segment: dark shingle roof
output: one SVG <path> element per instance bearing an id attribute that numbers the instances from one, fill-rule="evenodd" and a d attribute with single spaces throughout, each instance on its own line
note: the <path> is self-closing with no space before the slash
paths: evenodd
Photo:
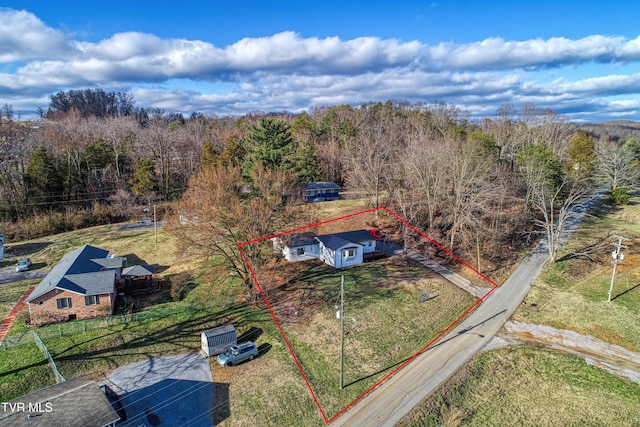
<path id="1" fill-rule="evenodd" d="M 330 249 L 335 250 L 339 249 L 343 247 L 356 244 L 356 245 L 360 245 L 358 243 L 347 240 L 333 234 L 318 236 L 317 239 L 326 247 Z"/>
<path id="2" fill-rule="evenodd" d="M 56 287 L 81 294 L 90 295 L 98 295 L 112 293 L 114 289 L 114 285 L 116 277 L 116 272 L 113 270 L 107 270 L 98 272 L 77 274 L 64 276 Z"/>
<path id="3" fill-rule="evenodd" d="M 80 377 L 76 377 L 34 392 L 11 401 L 11 403 L 23 403 L 26 411 L 13 411 L 6 410 L 0 411 L 0 425 L 4 426 L 57 427 L 73 427 L 77 426 L 92 427 L 104 427 L 118 421 L 120 418 L 104 394 L 100 389 L 97 383 Z M 32 409 L 41 409 L 36 412 L 28 412 L 30 404 Z"/>
<path id="4" fill-rule="evenodd" d="M 145 276 L 153 274 L 153 267 L 147 265 L 143 266 L 139 265 L 129 267 L 125 268 L 122 272 L 122 276 Z"/>
<path id="5" fill-rule="evenodd" d="M 281 238 L 283 243 L 288 247 L 296 247 L 312 245 L 315 243 L 316 234 L 312 232 L 304 232 L 302 233 L 294 233 L 286 235 Z"/>
<path id="6" fill-rule="evenodd" d="M 338 233 L 334 233 L 333 235 L 352 242 L 359 243 L 375 240 L 371 233 L 366 230 L 356 230 L 352 231 Z"/>
<path id="7" fill-rule="evenodd" d="M 115 274 L 113 270 L 102 271 L 105 267 L 96 262 L 106 260 L 122 263 L 123 258 L 115 258 L 107 259 L 108 251 L 90 245 L 86 245 L 66 254 L 51 270 L 43 279 L 26 300 L 28 302 L 56 288 L 66 289 L 70 291 L 88 295 L 113 292 Z M 107 280 L 111 280 L 110 289 L 105 292 Z M 82 276 L 76 278 L 72 276 Z"/>
<path id="8" fill-rule="evenodd" d="M 323 189 L 334 190 L 338 191 L 342 188 L 334 182 L 333 181 L 329 181 L 327 182 L 316 182 L 306 183 L 305 185 L 305 189 L 308 190 L 318 190 Z"/>
<path id="9" fill-rule="evenodd" d="M 126 263 L 126 257 L 110 257 L 108 258 L 96 258 L 89 260 L 92 262 L 99 265 L 104 268 L 118 269 L 123 267 Z"/>

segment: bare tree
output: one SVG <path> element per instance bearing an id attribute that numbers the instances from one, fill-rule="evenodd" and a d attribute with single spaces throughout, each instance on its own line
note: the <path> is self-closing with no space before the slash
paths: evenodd
<path id="1" fill-rule="evenodd" d="M 427 216 L 428 223 L 427 228 L 435 226 L 435 219 L 437 214 L 442 211 L 443 203 L 447 191 L 446 184 L 448 173 L 449 157 L 452 153 L 451 146 L 444 145 L 441 141 L 431 139 L 422 141 L 414 140 L 408 144 L 402 157 L 403 173 L 405 185 L 412 189 L 412 193 L 421 200 Z"/>
<path id="2" fill-rule="evenodd" d="M 182 253 L 195 253 L 208 260 L 214 275 L 224 277 L 230 274 L 244 283 L 249 297 L 253 298 L 255 294 L 251 275 L 238 249 L 238 244 L 265 236 L 285 227 L 293 214 L 288 202 L 283 200 L 284 194 L 292 194 L 292 185 L 296 181 L 289 172 L 274 171 L 266 169 L 258 164 L 252 173 L 252 187 L 246 185 L 239 167 L 229 166 L 217 166 L 204 168 L 191 181 L 188 189 L 176 206 L 168 228 L 177 238 L 178 251 Z M 263 259 L 263 245 L 253 244 L 242 247 L 254 269 L 259 269 Z"/>
<path id="3" fill-rule="evenodd" d="M 373 198 L 373 206 L 379 207 L 382 194 L 388 188 L 388 184 L 391 177 L 392 165 L 396 160 L 403 143 L 403 133 L 397 120 L 398 119 L 389 105 L 378 104 L 370 107 L 362 107 L 361 112 L 365 117 L 355 139 L 347 151 L 347 162 L 348 172 L 346 177 L 347 185 L 351 188 L 357 189 Z"/>
<path id="4" fill-rule="evenodd" d="M 531 183 L 531 201 L 532 207 L 541 215 L 534 220 L 535 225 L 544 231 L 546 236 L 549 260 L 556 263 L 558 251 L 562 244 L 561 238 L 567 224 L 575 215 L 575 208 L 577 203 L 586 196 L 589 190 L 585 182 L 570 176 L 565 176 L 561 184 L 555 189 L 550 187 L 541 179 Z"/>
<path id="5" fill-rule="evenodd" d="M 489 209 L 496 192 L 496 182 L 494 163 L 492 157 L 483 155 L 483 151 L 477 151 L 471 147 L 460 144 L 452 154 L 449 163 L 451 165 L 449 177 L 450 183 L 450 191 L 447 198 L 447 210 L 451 225 L 449 232 L 450 248 L 453 250 L 457 233 L 466 229 L 479 230 L 482 225 L 482 218 Z"/>
<path id="6" fill-rule="evenodd" d="M 596 151 L 598 160 L 597 174 L 609 184 L 611 190 L 615 190 L 619 188 L 638 189 L 640 177 L 640 169 L 634 152 L 629 146 L 625 145 L 620 146 L 613 143 L 603 144 L 598 146 Z"/>

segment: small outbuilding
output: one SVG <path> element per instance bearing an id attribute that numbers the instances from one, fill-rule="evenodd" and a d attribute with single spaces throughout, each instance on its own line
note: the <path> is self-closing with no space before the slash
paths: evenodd
<path id="1" fill-rule="evenodd" d="M 224 325 L 219 327 L 203 331 L 201 334 L 201 350 L 205 355 L 210 357 L 222 353 L 234 345 L 237 345 L 237 339 L 236 330 L 233 325 Z"/>

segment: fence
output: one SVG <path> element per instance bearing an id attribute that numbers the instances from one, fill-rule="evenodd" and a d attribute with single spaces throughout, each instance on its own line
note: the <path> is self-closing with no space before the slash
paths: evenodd
<path id="1" fill-rule="evenodd" d="M 118 326 L 123 324 L 144 322 L 162 319 L 170 316 L 174 316 L 197 313 L 208 310 L 214 307 L 221 308 L 232 304 L 237 301 L 233 298 L 229 298 L 224 302 L 209 303 L 205 305 L 183 304 L 176 306 L 171 306 L 155 307 L 152 309 L 125 315 L 112 315 L 102 318 L 71 321 L 38 327 L 33 329 L 39 336 L 43 340 L 45 340 L 84 333 L 93 330 Z M 6 336 L 4 340 L 0 341 L 0 351 L 3 351 L 25 345 L 34 343 L 34 334 L 30 333 L 31 329 L 19 335 Z"/>
<path id="2" fill-rule="evenodd" d="M 33 339 L 40 349 L 42 353 L 46 356 L 55 376 L 57 383 L 65 382 L 65 378 L 62 375 L 58 370 L 56 365 L 52 357 L 47 348 L 39 337 L 37 333 L 33 330 Z"/>

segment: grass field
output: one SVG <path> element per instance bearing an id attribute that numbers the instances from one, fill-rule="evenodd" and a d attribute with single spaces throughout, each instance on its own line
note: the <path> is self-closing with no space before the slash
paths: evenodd
<path id="1" fill-rule="evenodd" d="M 548 264 L 527 297 L 527 305 L 519 308 L 514 315 L 515 319 L 535 323 L 546 324 L 554 327 L 574 330 L 640 352 L 640 209 L 639 198 L 635 197 L 632 204 L 620 207 L 600 206 L 591 214 L 587 216 L 577 231 L 562 250 L 557 264 Z M 624 250 L 625 259 L 618 264 L 611 301 L 607 302 L 612 273 L 611 253 L 618 234 L 630 240 L 623 242 L 629 248 Z"/>
<path id="2" fill-rule="evenodd" d="M 166 291 L 156 299 L 155 306 L 138 305 L 139 309 L 152 312 L 174 310 L 176 314 L 140 322 L 132 322 L 44 340 L 62 373 L 67 379 L 76 375 L 99 380 L 117 367 L 150 357 L 198 351 L 200 331 L 229 322 L 234 323 L 241 334 L 248 330 L 254 331 L 252 338 L 265 351 L 259 359 L 232 369 L 220 369 L 212 363 L 215 381 L 229 379 L 229 417 L 222 417 L 223 425 L 320 425 L 324 422 L 268 311 L 262 303 L 254 304 L 233 303 L 245 294 L 240 285 L 203 276 L 198 273 L 198 260 L 175 260 L 172 238 L 160 230 L 156 244 L 154 230 L 118 231 L 117 226 L 104 226 L 50 237 L 42 240 L 11 245 L 13 254 L 30 257 L 39 269 L 46 270 L 69 251 L 83 244 L 90 244 L 104 248 L 115 254 L 137 258 L 142 262 L 161 266 L 162 276 L 175 278 L 182 274 L 194 282 L 181 302 L 169 302 Z M 314 381 L 314 388 L 331 414 L 337 412 L 376 382 L 381 376 L 418 350 L 474 301 L 471 297 L 445 283 L 420 266 L 399 266 L 387 260 L 358 269 L 350 269 L 346 274 L 347 314 L 359 320 L 347 326 L 345 390 L 340 392 L 337 382 L 337 337 L 334 333 L 338 323 L 335 318 L 336 273 L 327 266 L 311 266 L 290 287 L 316 287 L 314 311 L 308 310 L 310 300 L 299 294 L 276 308 L 287 310 L 302 301 L 306 312 L 303 318 L 288 314 L 282 315 L 297 355 Z M 53 383 L 52 371 L 34 344 L 0 352 L 0 394 L 3 399 L 10 399 Z M 325 205 L 323 215 L 338 216 L 365 208 L 361 201 L 349 201 Z M 17 283 L 2 289 L 7 311 L 31 283 Z M 376 226 L 378 219 L 361 217 L 353 227 Z M 10 334 L 22 334 L 30 330 L 17 321 Z M 433 300 L 420 304 L 418 298 L 428 291 Z M 277 300 L 278 292 L 269 294 Z"/>
<path id="3" fill-rule="evenodd" d="M 325 413 L 330 418 L 424 346 L 463 312 L 474 303 L 475 299 L 444 280 L 421 265 L 398 265 L 390 258 L 339 271 L 320 263 L 296 263 L 290 270 L 298 269 L 303 270 L 294 281 L 279 291 L 271 291 L 272 306 Z M 340 286 L 342 274 L 345 278 L 345 328 L 344 389 L 340 391 L 340 321 L 335 317 L 340 298 Z M 290 295 L 297 293 L 304 304 L 291 306 L 289 299 L 281 299 L 279 294 Z M 431 300 L 420 303 L 420 297 L 429 294 Z"/>
<path id="4" fill-rule="evenodd" d="M 597 368 L 589 366 L 582 360 L 574 356 L 556 352 L 522 347 L 518 348 L 508 348 L 481 353 L 470 361 L 445 384 L 402 421 L 398 427 L 410 427 L 443 425 L 448 427 L 461 426 L 527 425 L 544 426 L 637 426 L 640 419 L 640 406 L 638 400 L 640 385 L 611 375 Z"/>

